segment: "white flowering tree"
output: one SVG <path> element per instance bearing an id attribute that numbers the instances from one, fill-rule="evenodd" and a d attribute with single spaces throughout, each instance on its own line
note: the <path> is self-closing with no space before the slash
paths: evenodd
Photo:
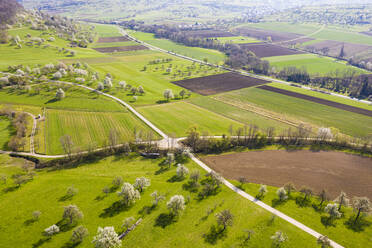
<path id="1" fill-rule="evenodd" d="M 168 101 L 173 98 L 174 98 L 174 95 L 171 89 L 166 89 L 163 94 L 164 98 Z"/>
<path id="2" fill-rule="evenodd" d="M 65 91 L 64 93 L 63 89 L 59 88 L 56 93 L 56 98 L 57 100 L 61 100 L 61 99 L 65 98 Z"/>
<path id="3" fill-rule="evenodd" d="M 139 191 L 134 188 L 134 186 L 129 183 L 124 183 L 121 189 L 118 193 L 118 195 L 121 199 L 122 203 L 126 206 L 130 206 L 132 204 L 136 202 L 136 200 L 140 199 L 140 195 Z"/>
<path id="4" fill-rule="evenodd" d="M 139 177 L 141 178 L 136 178 L 136 180 L 134 184 L 134 187 L 141 192 L 147 187 L 149 187 L 151 184 L 150 179 L 143 177 Z"/>
<path id="5" fill-rule="evenodd" d="M 282 187 L 278 189 L 276 193 L 279 198 L 280 201 L 284 201 L 288 198 L 286 190 Z"/>
<path id="6" fill-rule="evenodd" d="M 58 226 L 54 224 L 55 225 L 53 225 L 49 227 L 44 230 L 44 234 L 49 237 L 50 237 L 58 233 L 59 233 L 60 230 Z"/>
<path id="7" fill-rule="evenodd" d="M 181 195 L 175 195 L 171 197 L 171 198 L 167 203 L 167 207 L 169 210 L 171 215 L 176 216 L 178 216 L 185 208 L 185 201 L 183 196 Z"/>
<path id="8" fill-rule="evenodd" d="M 92 244 L 93 243 L 95 248 L 117 248 L 121 247 L 121 240 L 120 240 L 118 235 L 115 231 L 114 227 L 99 227 L 97 231 L 97 235 L 93 238 Z"/>

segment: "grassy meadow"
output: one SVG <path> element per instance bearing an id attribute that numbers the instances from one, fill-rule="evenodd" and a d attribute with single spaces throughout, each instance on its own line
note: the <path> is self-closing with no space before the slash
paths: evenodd
<path id="1" fill-rule="evenodd" d="M 211 135 L 220 135 L 227 134 L 230 126 L 231 125 L 236 128 L 244 126 L 243 124 L 195 105 L 184 102 L 178 102 L 176 103 L 172 103 L 138 108 L 138 111 L 147 118 L 159 128 L 170 135 L 174 135 L 177 137 L 185 137 L 189 128 L 196 126 L 202 134 L 207 132 Z"/>
<path id="2" fill-rule="evenodd" d="M 369 135 L 372 133 L 372 121 L 370 117 L 319 104 L 296 98 L 256 88 L 247 88 L 242 90 L 225 93 L 217 96 L 217 99 L 227 103 L 233 102 L 234 104 L 247 105 L 252 105 L 281 114 L 281 115 L 296 119 L 322 127 L 332 127 L 337 129 L 342 133 L 353 136 L 361 137 Z"/>
<path id="3" fill-rule="evenodd" d="M 305 68 L 310 75 L 315 76 L 324 76 L 328 74 L 337 70 L 341 71 L 350 69 L 354 70 L 359 74 L 369 73 L 367 71 L 347 64 L 345 62 L 336 60 L 332 58 L 320 56 L 313 54 L 299 54 L 297 55 L 291 55 L 281 56 L 267 57 L 262 59 L 269 61 L 271 67 L 275 67 L 276 70 L 280 70 L 286 67 L 296 67 L 300 69 Z"/>
<path id="4" fill-rule="evenodd" d="M 0 246 L 5 247 L 9 244 L 19 248 L 32 246 L 43 247 L 59 247 L 67 246 L 73 227 L 65 226 L 60 233 L 47 240 L 42 235 L 43 230 L 51 225 L 61 221 L 64 206 L 71 204 L 77 205 L 84 215 L 83 221 L 78 222 L 88 228 L 89 236 L 77 247 L 92 247 L 91 242 L 99 226 L 113 226 L 117 232 L 122 232 L 121 224 L 126 217 L 143 218 L 141 224 L 127 236 L 123 240 L 123 247 L 227 247 L 241 245 L 244 234 L 243 230 L 247 229 L 255 231 L 248 243 L 254 247 L 272 247 L 272 241 L 270 237 L 277 231 L 283 231 L 289 238 L 281 247 L 316 247 L 316 239 L 290 224 L 280 219 L 272 220 L 272 215 L 223 186 L 219 193 L 200 200 L 196 194 L 187 190 L 187 179 L 180 181 L 169 180 L 177 173 L 174 165 L 168 170 L 160 170 L 161 159 L 151 160 L 132 155 L 128 157 L 123 156 L 109 157 L 101 160 L 89 162 L 70 169 L 49 169 L 37 170 L 37 174 L 33 180 L 19 187 L 15 187 L 11 179 L 5 184 L 0 184 L 0 199 L 2 203 L 0 207 L 1 219 Z M 117 176 L 122 176 L 125 182 L 133 183 L 137 177 L 144 176 L 151 180 L 151 186 L 144 190 L 140 199 L 131 208 L 115 208 L 119 199 L 114 188 L 107 196 L 101 191 L 105 186 L 112 187 L 111 181 Z M 182 194 L 187 200 L 186 210 L 175 220 L 170 219 L 165 204 L 174 194 Z M 234 216 L 234 224 L 221 234 L 216 232 L 216 221 L 214 214 L 228 208 Z M 0 173 L 9 177 L 13 174 L 23 172 L 20 168 L 22 161 L 11 162 L 16 165 L 9 166 L 11 160 L 8 156 L 0 155 Z M 150 194 L 155 190 L 166 195 L 166 201 L 160 202 L 158 208 L 151 208 L 152 200 Z M 66 198 L 66 189 L 71 186 L 77 189 L 78 193 L 71 198 Z M 38 210 L 41 214 L 39 221 L 32 221 L 32 212 Z M 202 170 L 190 161 L 184 164 L 191 170 Z"/>
<path id="5" fill-rule="evenodd" d="M 8 143 L 11 137 L 12 136 L 13 136 L 15 130 L 11 123 L 11 122 L 8 118 L 4 116 L 0 116 L 0 150 L 7 150 L 8 148 Z"/>
<path id="6" fill-rule="evenodd" d="M 146 33 L 135 31 L 127 31 L 133 36 L 137 39 L 143 41 L 152 45 L 166 50 L 184 55 L 193 58 L 201 60 L 206 59 L 212 63 L 218 64 L 222 62 L 226 59 L 226 55 L 220 52 L 215 50 L 196 47 L 190 47 L 178 44 L 172 41 L 164 39 L 159 39 L 155 38 L 154 34 Z"/>

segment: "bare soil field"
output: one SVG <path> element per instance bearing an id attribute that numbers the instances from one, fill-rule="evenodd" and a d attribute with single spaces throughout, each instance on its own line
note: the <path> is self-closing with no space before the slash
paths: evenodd
<path id="1" fill-rule="evenodd" d="M 341 190 L 352 196 L 366 196 L 372 199 L 372 158 L 364 157 L 338 152 L 332 152 L 292 151 L 281 151 L 256 151 L 214 156 L 209 156 L 202 158 L 205 163 L 228 179 L 232 179 L 237 180 L 244 176 L 249 182 L 280 187 L 289 182 L 292 182 L 299 188 L 304 185 L 312 188 L 317 192 L 326 189 L 334 199 L 339 194 Z"/>
<path id="2" fill-rule="evenodd" d="M 304 52 L 299 51 L 292 49 L 276 45 L 264 43 L 250 43 L 246 44 L 239 44 L 240 46 L 249 50 L 253 52 L 256 56 L 261 58 L 264 57 L 281 56 L 286 55 L 303 54 Z"/>
<path id="3" fill-rule="evenodd" d="M 304 35 L 286 32 L 281 32 L 268 30 L 258 29 L 246 27 L 240 27 L 233 30 L 235 31 L 242 35 L 247 36 L 253 37 L 262 40 L 267 40 L 267 37 L 271 37 L 272 41 L 275 42 L 287 41 L 299 38 Z"/>
<path id="4" fill-rule="evenodd" d="M 265 85 L 263 85 L 258 87 L 258 88 L 269 91 L 285 95 L 302 99 L 333 107 L 351 112 L 352 112 L 372 117 L 372 111 L 351 106 L 323 99 L 318 98 L 311 96 L 298 93 L 281 89 Z"/>
<path id="5" fill-rule="evenodd" d="M 117 37 L 100 37 L 98 41 L 98 43 L 106 43 L 119 42 L 130 41 L 130 39 L 124 36 L 119 36 Z"/>
<path id="6" fill-rule="evenodd" d="M 187 36 L 203 38 L 207 38 L 224 37 L 230 37 L 237 36 L 227 31 L 209 30 L 198 30 L 196 31 L 186 31 L 184 32 Z"/>
<path id="7" fill-rule="evenodd" d="M 258 79 L 241 75 L 236 73 L 228 72 L 230 73 L 226 73 L 209 76 L 196 78 L 172 82 L 175 84 L 196 93 L 203 95 L 211 95 L 224 92 L 255 86 L 265 84 L 270 82 Z"/>
<path id="8" fill-rule="evenodd" d="M 111 53 L 117 52 L 134 51 L 141 50 L 145 50 L 149 49 L 145 46 L 141 45 L 135 45 L 133 46 L 128 46 L 112 47 L 94 48 L 93 49 L 99 52 L 104 53 Z"/>
<path id="9" fill-rule="evenodd" d="M 358 44 L 346 43 L 335 41 L 325 40 L 327 41 L 324 41 L 307 46 L 307 48 L 315 48 L 316 50 L 320 50 L 323 48 L 328 47 L 330 50 L 328 54 L 332 56 L 337 57 L 340 53 L 342 47 L 344 44 L 344 51 L 346 55 L 345 57 L 351 57 L 359 53 L 365 52 L 369 50 L 372 50 L 372 46 Z"/>

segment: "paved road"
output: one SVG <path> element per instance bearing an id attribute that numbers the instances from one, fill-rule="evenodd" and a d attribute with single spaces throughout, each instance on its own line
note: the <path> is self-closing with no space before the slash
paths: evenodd
<path id="1" fill-rule="evenodd" d="M 137 39 L 131 36 L 121 28 L 119 27 L 119 32 L 123 35 L 129 37 L 131 40 L 141 44 L 151 49 L 152 50 L 154 50 L 170 54 L 181 58 L 202 64 L 223 69 L 227 71 L 238 73 L 242 75 L 251 77 L 268 81 L 273 82 L 289 85 L 291 84 L 291 83 L 278 79 L 272 78 L 267 76 L 263 76 L 255 74 L 240 70 L 233 69 L 225 66 L 221 66 L 209 63 L 196 59 L 179 54 L 159 48 L 147 43 Z M 372 102 L 370 101 L 365 100 L 361 100 L 354 98 L 331 92 L 328 94 L 335 96 L 363 103 L 372 105 Z M 307 90 L 312 90 L 312 88 L 304 86 L 300 87 Z M 318 30 L 319 33 L 322 30 Z"/>

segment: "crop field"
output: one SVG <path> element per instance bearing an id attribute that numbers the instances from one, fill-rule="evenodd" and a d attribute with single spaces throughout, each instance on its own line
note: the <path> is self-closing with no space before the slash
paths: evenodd
<path id="1" fill-rule="evenodd" d="M 0 150 L 7 150 L 8 146 L 8 143 L 15 130 L 14 129 L 12 125 L 10 120 L 6 117 L 2 116 L 0 116 Z"/>
<path id="2" fill-rule="evenodd" d="M 248 182 L 275 186 L 280 187 L 289 182 L 292 182 L 298 186 L 306 185 L 319 192 L 323 189 L 327 190 L 333 200 L 340 194 L 341 190 L 347 193 L 350 197 L 357 196 L 366 196 L 372 199 L 372 189 L 364 186 L 368 184 L 372 168 L 370 166 L 372 158 L 331 151 L 327 152 L 323 151 L 317 152 L 305 150 L 301 151 L 290 151 L 280 150 L 278 151 L 255 151 L 203 157 L 203 161 L 207 163 L 210 167 L 223 175 L 228 179 L 237 180 L 243 176 L 247 178 Z"/>
<path id="3" fill-rule="evenodd" d="M 52 108 L 67 109 L 90 111 L 122 111 L 123 107 L 117 103 L 110 99 L 100 96 L 95 93 L 81 88 L 65 86 L 66 85 L 59 86 L 55 84 L 42 84 L 37 86 L 33 86 L 33 88 L 29 93 L 25 90 L 12 89 L 12 88 L 0 90 L 0 103 L 5 104 L 13 104 L 28 105 Z M 55 91 L 62 86 L 67 96 L 63 99 L 56 102 L 55 95 Z M 37 95 L 34 91 L 36 87 L 40 89 L 40 91 Z"/>
<path id="4" fill-rule="evenodd" d="M 303 24 L 295 23 L 295 24 L 283 22 L 259 22 L 261 23 L 245 24 L 241 26 L 246 27 L 250 27 L 260 29 L 275 31 L 282 32 L 288 32 L 298 34 L 307 35 L 311 34 L 315 32 L 321 28 L 321 26 L 316 24 Z"/>
<path id="5" fill-rule="evenodd" d="M 201 60 L 206 59 L 212 63 L 218 63 L 222 62 L 226 59 L 226 55 L 218 51 L 210 49 L 206 49 L 197 47 L 190 47 L 178 44 L 166 39 L 156 39 L 153 34 L 138 32 L 133 32 L 129 33 L 136 38 L 157 47 L 173 52 L 177 53 L 197 59 Z"/>
<path id="6" fill-rule="evenodd" d="M 363 34 L 355 33 L 357 32 L 344 31 L 337 29 L 325 28 L 320 32 L 316 34 L 311 36 L 311 38 L 313 38 L 325 40 L 330 40 L 348 43 L 367 45 L 371 46 L 372 44 L 372 37 Z"/>
<path id="7" fill-rule="evenodd" d="M 185 102 L 180 102 L 176 103 L 166 104 L 138 108 L 138 111 L 151 121 L 159 128 L 168 134 L 178 137 L 184 137 L 187 135 L 187 131 L 192 127 L 197 127 L 201 133 L 208 133 L 212 135 L 220 135 L 227 134 L 230 126 L 237 128 L 242 127 L 243 124 L 210 111 Z"/>
<path id="8" fill-rule="evenodd" d="M 262 40 L 266 40 L 269 36 L 273 42 L 279 42 L 300 38 L 302 35 L 297 34 L 288 32 L 282 32 L 269 30 L 259 29 L 249 27 L 245 27 L 245 26 L 241 27 L 237 26 L 239 27 L 233 28 L 234 32 L 241 34 L 240 35 L 257 38 L 257 39 Z"/>
<path id="9" fill-rule="evenodd" d="M 343 98 L 322 93 L 311 90 L 304 89 L 299 87 L 295 87 L 288 85 L 273 82 L 273 83 L 268 84 L 268 85 L 273 87 L 282 89 L 299 93 L 331 101 L 356 107 L 359 108 L 366 109 L 372 111 L 372 105 L 369 105 L 365 103 L 356 101 L 354 100 Z"/>
<path id="10" fill-rule="evenodd" d="M 335 57 L 338 57 L 343 46 L 344 48 L 345 57 L 352 57 L 356 55 L 357 54 L 367 52 L 368 50 L 372 50 L 372 44 L 370 45 L 357 44 L 341 42 L 339 41 L 325 40 L 327 41 L 323 41 L 308 45 L 306 46 L 308 47 L 312 47 L 318 50 L 320 50 L 323 48 L 329 48 L 329 50 L 328 54 Z"/>
<path id="11" fill-rule="evenodd" d="M 355 113 L 356 113 L 367 116 L 372 117 L 372 111 L 364 109 L 365 108 L 359 108 L 352 106 L 335 102 L 315 97 L 295 92 L 277 88 L 266 85 L 264 85 L 257 88 L 262 89 L 269 91 L 293 97 L 298 98 L 317 103 L 324 105 L 329 106 L 340 109 Z"/>
<path id="12" fill-rule="evenodd" d="M 262 132 L 266 132 L 267 128 L 275 128 L 276 133 L 280 132 L 291 127 L 290 125 L 268 118 L 245 109 L 240 108 L 232 105 L 227 104 L 209 97 L 195 97 L 197 98 L 192 98 L 189 102 L 203 108 L 218 114 L 234 120 L 239 122 L 248 126 L 251 125 L 256 125 Z"/>
<path id="13" fill-rule="evenodd" d="M 288 48 L 270 44 L 266 43 L 257 43 L 259 44 L 254 43 L 248 44 L 250 43 L 246 44 L 239 44 L 240 46 L 249 50 L 253 52 L 257 57 L 261 58 L 265 57 L 280 56 L 287 55 L 302 54 L 305 52 L 303 52 Z"/>
<path id="14" fill-rule="evenodd" d="M 93 48 L 97 48 L 112 47 L 129 46 L 137 45 L 139 43 L 137 43 L 133 41 L 126 41 L 122 42 L 116 42 L 100 43 L 95 43 L 89 47 Z"/>
<path id="15" fill-rule="evenodd" d="M 116 232 L 122 232 L 122 223 L 125 218 L 132 216 L 136 219 L 142 218 L 142 222 L 127 236 L 123 240 L 123 247 L 172 247 L 176 246 L 187 247 L 224 247 L 233 244 L 240 245 L 244 229 L 252 229 L 254 234 L 249 242 L 252 246 L 259 246 L 270 247 L 272 243 L 271 237 L 278 230 L 283 231 L 289 237 L 284 247 L 291 247 L 300 246 L 305 248 L 316 247 L 316 239 L 288 223 L 278 218 L 270 222 L 271 215 L 263 209 L 244 199 L 223 186 L 218 194 L 206 198 L 202 200 L 198 199 L 198 193 L 193 193 L 185 189 L 188 180 L 176 181 L 169 181 L 176 173 L 176 169 L 173 165 L 169 170 L 158 173 L 162 159 L 150 160 L 131 155 L 110 157 L 68 169 L 52 170 L 38 170 L 34 180 L 11 191 L 7 189 L 14 187 L 11 182 L 0 185 L 0 198 L 2 203 L 0 207 L 1 219 L 0 246 L 5 247 L 10 244 L 20 248 L 32 246 L 38 244 L 47 247 L 59 247 L 67 243 L 72 233 L 72 228 L 68 228 L 46 241 L 42 234 L 45 228 L 61 220 L 64 206 L 75 203 L 85 216 L 81 222 L 89 231 L 89 235 L 78 247 L 92 247 L 91 241 L 96 234 L 98 226 L 114 226 Z M 107 196 L 102 193 L 102 188 L 112 186 L 111 182 L 117 176 L 121 176 L 127 182 L 133 183 L 137 177 L 144 176 L 151 180 L 151 185 L 141 194 L 141 198 L 131 208 L 115 208 L 119 199 L 114 188 Z M 165 204 L 172 196 L 178 194 L 190 198 L 183 213 L 175 221 L 167 221 L 168 211 Z M 228 235 L 218 236 L 213 236 L 216 223 L 214 214 L 228 208 L 234 216 L 234 225 L 226 230 Z M 12 174 L 21 172 L 22 161 L 13 161 L 14 166 L 7 165 L 13 160 L 1 154 L 0 159 L 0 173 L 11 176 Z M 156 190 L 167 197 L 164 201 L 160 202 L 157 208 L 151 209 L 152 199 L 149 195 Z M 67 188 L 72 186 L 78 189 L 78 193 L 70 199 L 65 197 Z M 204 174 L 198 166 L 191 162 L 184 163 L 191 171 L 198 170 Z M 31 222 L 32 212 L 37 210 L 41 212 L 40 220 Z M 14 233 L 22 233 L 22 235 L 10 235 Z"/>
<path id="16" fill-rule="evenodd" d="M 230 72 L 226 73 L 204 77 L 189 79 L 178 81 L 172 82 L 175 84 L 202 95 L 211 95 L 224 92 L 235 90 L 243 88 L 251 87 L 268 83 L 268 81 L 240 75 L 240 74 Z"/>
<path id="17" fill-rule="evenodd" d="M 229 43 L 238 44 L 253 43 L 257 43 L 261 42 L 261 41 L 254 38 L 241 36 L 235 36 L 231 37 L 219 37 L 215 39 L 222 43 Z"/>
<path id="18" fill-rule="evenodd" d="M 280 94 L 256 88 L 249 88 L 226 93 L 216 96 L 217 99 L 227 103 L 232 103 L 236 105 L 249 107 L 253 105 L 268 110 L 273 111 L 287 117 L 292 117 L 309 123 L 313 123 L 319 126 L 337 128 L 342 133 L 359 137 L 363 137 L 372 133 L 372 121 L 371 117 L 366 116 L 331 107 L 309 101 Z"/>
<path id="19" fill-rule="evenodd" d="M 230 37 L 234 36 L 233 34 L 227 31 L 209 30 L 198 30 L 194 31 L 185 31 L 184 33 L 188 36 L 202 38 L 207 38 L 224 37 Z"/>
<path id="20" fill-rule="evenodd" d="M 145 46 L 141 45 L 129 45 L 131 46 L 126 46 L 112 47 L 108 47 L 92 48 L 95 50 L 102 53 L 113 53 L 119 52 L 134 51 L 141 50 L 145 50 L 149 49 Z"/>
<path id="21" fill-rule="evenodd" d="M 117 27 L 118 26 L 113 25 L 109 25 L 95 24 L 95 31 L 97 32 L 98 36 L 102 38 L 109 37 L 116 37 L 121 36 L 121 35 Z"/>
<path id="22" fill-rule="evenodd" d="M 326 75 L 337 70 L 341 70 L 341 71 L 345 70 L 350 69 L 354 70 L 359 73 L 365 73 L 365 71 L 356 67 L 351 66 L 344 63 L 328 57 L 324 57 L 312 54 L 298 54 L 300 55 L 295 55 L 279 56 L 263 58 L 265 60 L 269 61 L 271 66 L 275 67 L 278 71 L 279 70 L 286 67 L 296 67 L 300 69 L 305 68 L 309 74 L 314 75 Z"/>
<path id="23" fill-rule="evenodd" d="M 130 39 L 124 36 L 117 36 L 115 37 L 100 37 L 97 42 L 100 43 L 106 43 L 123 42 L 130 41 Z"/>
<path id="24" fill-rule="evenodd" d="M 70 135 L 75 146 L 85 150 L 91 145 L 99 147 L 108 145 L 108 137 L 111 130 L 116 130 L 120 135 L 121 143 L 130 141 L 135 138 L 135 130 L 139 133 L 145 134 L 151 131 L 146 125 L 136 118 L 129 112 L 117 113 L 103 112 L 105 113 L 86 112 L 55 110 L 47 110 L 46 121 L 46 148 L 47 154 L 58 154 L 63 153 L 59 138 L 65 135 Z"/>

